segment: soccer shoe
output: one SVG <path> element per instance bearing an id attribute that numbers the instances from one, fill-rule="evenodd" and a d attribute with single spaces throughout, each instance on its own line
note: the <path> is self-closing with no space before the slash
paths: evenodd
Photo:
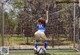
<path id="1" fill-rule="evenodd" d="M 34 48 L 34 54 L 38 54 L 38 52 L 36 48 Z"/>
<path id="2" fill-rule="evenodd" d="M 34 54 L 38 54 L 37 50 L 34 50 Z"/>

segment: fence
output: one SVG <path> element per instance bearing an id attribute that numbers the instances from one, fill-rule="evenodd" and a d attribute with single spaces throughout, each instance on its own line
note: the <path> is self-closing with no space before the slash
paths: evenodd
<path id="1" fill-rule="evenodd" d="M 49 23 L 48 23 L 46 28 L 46 32 L 45 32 L 49 40 L 49 44 L 48 48 L 53 48 L 51 47 L 58 48 L 72 48 L 76 47 L 74 48 L 79 49 L 80 47 L 80 37 L 79 33 L 80 33 L 79 23 L 80 11 L 79 12 L 80 6 L 79 8 L 77 1 L 75 4 L 75 8 L 74 6 L 74 2 L 70 3 L 62 2 L 64 3 L 58 2 L 60 3 L 56 2 L 58 3 L 51 2 L 50 4 L 49 2 Z M 39 16 L 40 15 L 44 15 L 45 18 L 45 16 L 42 10 L 39 10 L 43 13 L 37 13 L 37 17 L 36 15 L 33 11 L 29 11 L 25 10 L 25 9 L 24 7 L 24 11 L 20 11 L 22 12 L 18 14 L 17 18 L 15 25 L 12 23 L 8 23 L 10 22 L 9 19 L 10 17 L 11 19 L 11 15 L 10 14 L 7 21 L 7 18 L 5 17 L 6 18 L 5 21 L 5 25 L 4 29 L 5 27 L 4 41 L 4 45 L 7 46 L 8 46 L 13 49 L 15 48 L 20 49 L 33 48 L 34 43 L 35 39 L 34 41 L 35 37 L 34 39 L 34 32 L 37 30 L 33 27 L 35 27 L 33 22 L 34 18 L 36 20 Z M 30 3 L 26 2 L 25 5 L 26 3 L 25 7 L 28 8 L 29 6 L 29 8 L 33 8 L 32 6 L 26 5 Z M 41 45 L 42 47 L 43 42 L 44 41 L 38 43 Z M 0 39 L 0 44 L 1 46 L 2 42 Z M 35 2 L 34 6 L 35 4 L 36 6 L 36 2 L 37 1 L 32 1 Z M 1 13 L 0 15 L 0 20 L 1 18 Z M 5 16 L 7 15 L 5 12 Z M 1 26 L 0 26 L 0 30 L 1 30 Z M 43 11 L 45 9 L 44 7 Z M 1 35 L 0 38 L 1 40 Z M 20 19 L 21 18 L 23 19 Z M 1 22 L 0 24 L 1 25 Z M 0 32 L 1 34 L 1 31 Z"/>

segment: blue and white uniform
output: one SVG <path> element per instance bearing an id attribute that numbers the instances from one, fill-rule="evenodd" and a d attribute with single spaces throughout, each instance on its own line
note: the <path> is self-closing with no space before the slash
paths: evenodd
<path id="1" fill-rule="evenodd" d="M 45 32 L 46 28 L 46 27 L 42 25 L 44 24 L 36 24 L 37 31 L 36 31 L 34 35 L 35 35 L 35 39 L 36 39 L 34 47 L 34 50 L 36 50 L 38 45 L 38 40 L 41 38 L 45 40 L 44 47 L 45 52 L 48 44 L 48 42 L 47 44 L 48 40 L 44 32 Z"/>
<path id="2" fill-rule="evenodd" d="M 44 39 L 46 39 L 46 37 L 45 33 L 44 33 L 46 29 L 43 25 L 44 24 L 36 24 L 37 31 L 35 33 L 36 38 L 38 39 L 40 37 Z"/>
<path id="3" fill-rule="evenodd" d="M 45 31 L 46 28 L 41 24 L 37 24 L 36 26 L 38 31 Z"/>

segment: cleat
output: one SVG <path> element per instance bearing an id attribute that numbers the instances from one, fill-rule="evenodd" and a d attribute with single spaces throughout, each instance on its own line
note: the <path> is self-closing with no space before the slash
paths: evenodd
<path id="1" fill-rule="evenodd" d="M 34 48 L 34 54 L 39 54 L 39 53 L 37 48 Z"/>
<path id="2" fill-rule="evenodd" d="M 38 54 L 37 50 L 34 50 L 34 54 Z"/>
<path id="3" fill-rule="evenodd" d="M 34 54 L 38 54 L 37 49 L 38 48 L 34 48 Z"/>

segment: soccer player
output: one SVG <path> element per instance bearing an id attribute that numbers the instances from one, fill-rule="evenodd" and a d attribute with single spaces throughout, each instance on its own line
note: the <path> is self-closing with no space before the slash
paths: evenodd
<path id="1" fill-rule="evenodd" d="M 48 52 L 46 51 L 48 43 L 48 39 L 45 34 L 46 26 L 46 25 L 48 22 L 48 11 L 46 11 L 46 17 L 47 15 L 46 19 L 43 19 L 42 17 L 37 20 L 36 23 L 37 31 L 34 33 L 35 37 L 35 42 L 34 46 L 35 54 L 39 52 L 37 52 L 38 41 L 40 38 L 44 39 L 44 49 L 43 47 L 44 53 Z"/>

